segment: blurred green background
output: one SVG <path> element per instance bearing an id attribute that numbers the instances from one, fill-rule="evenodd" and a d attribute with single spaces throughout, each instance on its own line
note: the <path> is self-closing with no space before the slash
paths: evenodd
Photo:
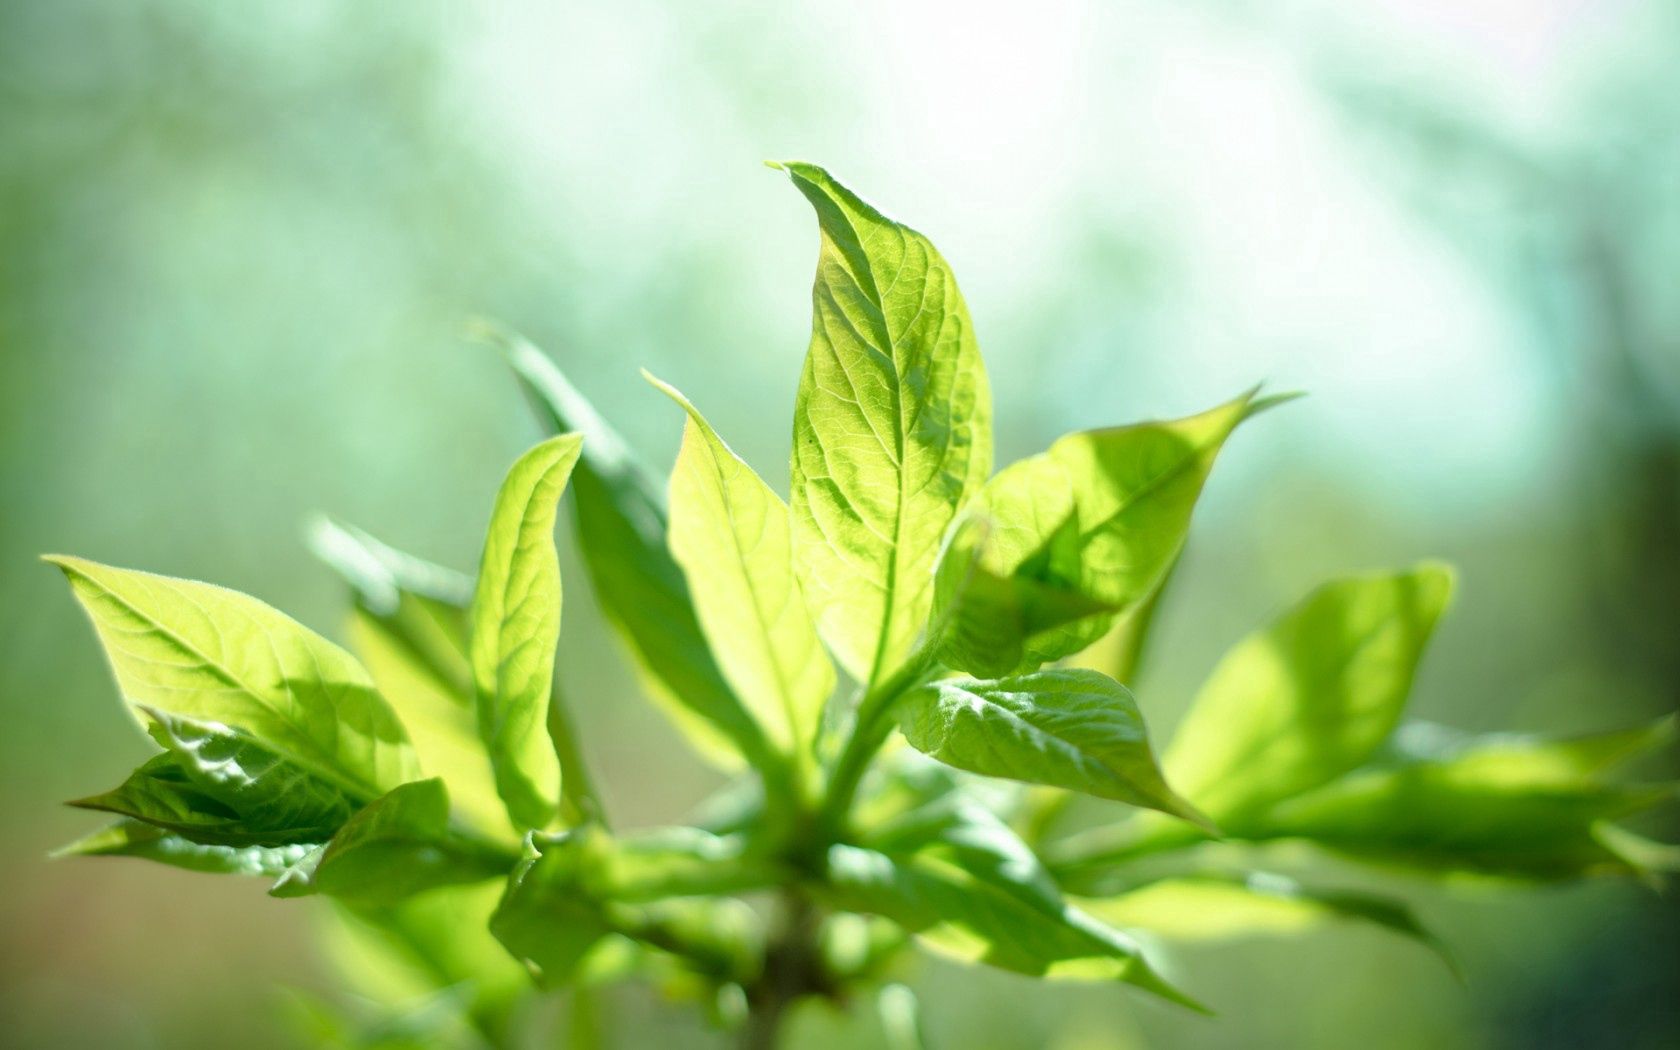
<path id="1" fill-rule="evenodd" d="M 1212 659 L 1241 633 L 1324 576 L 1441 554 L 1462 566 L 1464 589 L 1419 682 L 1413 713 L 1473 729 L 1580 730 L 1615 726 L 1672 710 L 1680 693 L 1680 5 L 1660 0 L 1285 0 L 1281 3 L 1051 0 L 1032 5 L 570 3 L 230 4 L 201 0 L 14 0 L 0 5 L 0 589 L 0 1045 L 201 1048 L 298 1045 L 276 1001 L 282 986 L 332 992 L 338 979 L 313 945 L 311 903 L 268 901 L 261 885 L 113 861 L 46 862 L 45 851 L 93 825 L 57 803 L 113 784 L 146 752 L 60 579 L 33 556 L 57 550 L 243 588 L 333 634 L 344 595 L 300 542 L 305 516 L 326 509 L 416 552 L 468 569 L 501 471 L 538 432 L 498 360 L 460 338 L 470 317 L 489 314 L 533 335 L 661 470 L 674 457 L 679 415 L 635 374 L 644 365 L 687 390 L 734 445 L 784 491 L 791 400 L 806 339 L 816 235 L 808 208 L 762 158 L 811 158 L 933 238 L 961 274 L 996 391 L 1000 463 L 1077 427 L 1197 411 L 1259 380 L 1313 395 L 1238 436 L 1212 481 L 1139 698 L 1163 738 Z M 1671 1047 L 1680 1044 L 1680 908 L 1633 884 L 1457 897 L 1397 882 L 1464 960 L 1465 986 L 1416 946 L 1359 929 L 1167 954 L 1166 971 L 1222 1012 L 1208 1021 L 1111 987 L 1058 988 L 927 961 L 913 973 L 938 1047 Z M 612 806 L 625 824 L 672 819 L 714 784 L 637 692 L 592 612 L 574 562 L 560 663 Z M 611 1004 L 622 1045 L 713 1046 L 685 1011 L 632 991 Z M 812 1014 L 794 1045 L 869 1045 L 869 1028 Z"/>

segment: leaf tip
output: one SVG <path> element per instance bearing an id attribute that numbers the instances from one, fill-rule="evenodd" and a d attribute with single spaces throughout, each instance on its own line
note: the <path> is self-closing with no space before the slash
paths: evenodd
<path id="1" fill-rule="evenodd" d="M 690 416 L 698 415 L 696 408 L 682 392 L 672 385 L 655 376 L 647 368 L 641 368 L 640 373 L 645 381 L 670 398 Z"/>
<path id="2" fill-rule="evenodd" d="M 1306 391 L 1286 391 L 1260 397 L 1262 386 L 1257 385 L 1249 391 L 1243 417 L 1246 420 L 1278 407 L 1308 397 Z"/>

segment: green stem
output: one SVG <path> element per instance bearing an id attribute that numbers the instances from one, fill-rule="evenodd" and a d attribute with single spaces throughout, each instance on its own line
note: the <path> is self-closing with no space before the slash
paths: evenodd
<path id="1" fill-rule="evenodd" d="M 843 835 L 859 785 L 873 758 L 890 735 L 892 710 L 902 696 L 925 682 L 937 666 L 932 646 L 925 646 L 915 652 L 886 680 L 868 691 L 859 702 L 852 731 L 845 743 L 830 776 L 820 816 L 820 827 L 833 838 Z"/>

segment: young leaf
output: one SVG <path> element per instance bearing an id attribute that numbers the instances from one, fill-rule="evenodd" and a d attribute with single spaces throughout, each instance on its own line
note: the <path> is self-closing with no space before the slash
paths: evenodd
<path id="1" fill-rule="evenodd" d="M 1070 662 L 1071 666 L 1083 667 L 1103 673 L 1129 687 L 1135 687 L 1153 634 L 1153 625 L 1164 594 L 1173 577 L 1174 567 L 1170 567 L 1161 581 L 1144 600 L 1132 606 L 1118 618 L 1111 629 L 1088 647 L 1075 655 Z"/>
<path id="2" fill-rule="evenodd" d="M 490 838 L 507 834 L 508 824 L 477 729 L 469 650 L 468 608 L 474 583 L 469 578 L 390 547 L 363 531 L 322 518 L 312 526 L 309 537 L 312 550 L 350 584 L 356 597 L 347 628 L 348 642 L 407 729 L 424 775 L 443 777 L 462 820 Z"/>
<path id="3" fill-rule="evenodd" d="M 225 726 L 185 719 L 146 708 L 153 721 L 149 732 L 168 750 L 144 763 L 116 790 L 69 803 L 76 807 L 106 811 L 152 824 L 200 844 L 232 846 L 271 846 L 324 842 L 347 820 L 354 804 L 338 787 L 313 775 Z"/>
<path id="4" fill-rule="evenodd" d="M 151 824 L 199 843 L 236 846 L 284 844 L 301 840 L 298 836 L 265 834 L 246 830 L 234 812 L 197 790 L 184 774 L 171 754 L 156 755 L 132 772 L 123 784 L 110 791 L 69 802 L 74 807 L 114 814 Z M 308 841 L 318 841 L 330 835 L 331 828 Z"/>
<path id="5" fill-rule="evenodd" d="M 540 443 L 522 456 L 510 470 L 499 491 L 489 528 L 471 610 L 472 631 L 470 656 L 477 701 L 479 733 L 490 756 L 498 790 L 516 827 L 546 827 L 557 813 L 561 772 L 547 725 L 561 615 L 561 584 L 553 534 L 558 501 L 580 452 L 581 437 L 564 435 Z"/>
<path id="6" fill-rule="evenodd" d="M 1184 545 L 1193 509 L 1220 448 L 1238 424 L 1279 401 L 1256 400 L 1253 391 L 1214 409 L 1185 419 L 1074 433 L 1057 440 L 1047 452 L 1009 466 L 986 484 L 963 513 L 964 521 L 984 523 L 984 529 L 958 530 L 939 567 L 934 618 L 939 622 L 954 605 L 957 623 L 975 614 L 964 607 L 962 582 L 972 560 L 993 577 L 1026 582 L 1086 602 L 1086 615 L 1029 625 L 1005 654 L 1014 665 L 1006 668 L 994 645 L 963 644 L 960 636 L 941 653 L 953 667 L 982 675 L 1029 669 L 1083 650 L 1109 630 L 1119 616 L 1155 594 Z M 1009 623 L 1000 620 L 990 633 L 1007 633 Z"/>
<path id="7" fill-rule="evenodd" d="M 53 853 L 54 857 L 77 856 L 130 856 L 204 873 L 272 877 L 279 876 L 319 847 L 311 844 L 293 844 L 281 846 L 234 846 L 197 843 L 178 833 L 141 821 L 124 819 L 60 848 Z"/>
<path id="8" fill-rule="evenodd" d="M 1453 589 L 1453 573 L 1443 565 L 1427 563 L 1403 572 L 1350 578 L 1324 585 L 1265 629 L 1240 642 L 1222 660 L 1199 693 L 1165 756 L 1165 766 L 1178 789 L 1221 822 L 1319 785 L 1362 763 L 1390 735 L 1400 718 L 1419 660 Z"/>
<path id="9" fill-rule="evenodd" d="M 1522 880 L 1551 881 L 1601 874 L 1648 874 L 1651 860 L 1661 863 L 1661 847 L 1629 836 L 1610 822 L 1675 798 L 1675 785 L 1614 785 L 1596 776 L 1612 755 L 1631 755 L 1640 743 L 1655 744 L 1662 738 L 1646 729 L 1562 740 L 1498 735 L 1485 739 L 1461 736 L 1448 746 L 1436 727 L 1406 727 L 1386 759 L 1282 803 L 1258 817 L 1249 835 L 1255 838 L 1301 838 L 1361 860 L 1438 876 L 1475 875 Z"/>
<path id="10" fill-rule="evenodd" d="M 495 785 L 492 768 L 478 734 L 473 691 L 469 680 L 459 693 L 447 687 L 389 624 L 361 606 L 351 609 L 347 640 L 408 728 L 423 775 L 443 777 L 452 801 L 465 823 L 485 835 L 499 838 L 509 834 L 509 820 Z"/>
<path id="11" fill-rule="evenodd" d="M 912 747 L 954 767 L 976 773 L 1065 788 L 1154 809 L 1206 826 L 1208 821 L 1167 785 L 1151 751 L 1143 719 L 1127 689 L 1100 674 L 1078 669 L 1060 669 L 990 681 L 954 679 L 933 683 L 908 695 L 898 708 L 901 727 Z"/>
<path id="12" fill-rule="evenodd" d="M 375 904 L 393 903 L 438 886 L 478 881 L 500 874 L 495 858 L 451 836 L 448 824 L 449 800 L 442 779 L 436 778 L 404 784 L 357 813 L 330 841 L 308 879 L 310 890 L 356 902 Z"/>
<path id="13" fill-rule="evenodd" d="M 389 637 L 386 643 L 402 649 L 409 663 L 434 679 L 434 691 L 452 697 L 469 709 L 472 704 L 472 683 L 468 652 L 469 628 L 466 609 L 472 598 L 473 581 L 466 576 L 395 549 L 361 530 L 322 517 L 311 525 L 308 538 L 311 549 L 352 586 L 358 608 Z"/>
<path id="14" fill-rule="evenodd" d="M 663 489 L 633 457 L 624 442 L 548 357 L 519 336 L 491 329 L 488 337 L 499 347 L 546 424 L 555 432 L 577 431 L 586 441 L 572 481 L 578 542 L 599 604 L 629 649 L 646 688 L 706 758 L 725 768 L 739 766 L 742 757 L 768 759 L 767 746 L 758 727 L 727 685 L 702 634 L 684 576 L 669 552 Z"/>
<path id="15" fill-rule="evenodd" d="M 365 802 L 418 775 L 418 765 L 404 728 L 351 655 L 258 600 L 214 585 L 119 569 L 71 557 L 48 557 L 64 571 L 100 635 L 125 700 L 132 706 L 231 726 L 296 765 Z"/>
<path id="16" fill-rule="evenodd" d="M 251 831 L 272 831 L 281 835 L 269 843 L 326 841 L 349 817 L 355 802 L 334 786 L 287 761 L 269 749 L 229 727 L 146 709 L 153 722 L 148 731 L 165 748 L 191 786 L 237 815 L 242 826 Z"/>
<path id="17" fill-rule="evenodd" d="M 1036 976 L 1125 981 L 1196 1010 L 1202 1008 L 1171 987 L 1150 969 L 1134 942 L 1077 909 L 1064 905 L 1054 908 L 1035 896 L 981 878 L 944 859 L 923 855 L 896 860 L 882 853 L 848 845 L 835 845 L 827 853 L 827 880 L 822 891 L 836 907 L 892 918 L 933 950 L 961 959 Z"/>
<path id="18" fill-rule="evenodd" d="M 1436 953 L 1456 974 L 1457 967 L 1444 944 L 1421 923 L 1409 905 L 1387 897 L 1355 891 L 1325 891 L 1307 887 L 1285 876 L 1257 871 L 1241 877 L 1207 874 L 1165 878 L 1108 899 L 1081 901 L 1081 905 L 1098 918 L 1118 927 L 1144 930 L 1172 940 L 1189 941 L 1221 940 L 1266 935 L 1291 935 L 1338 921 L 1370 924 L 1418 942 Z"/>
<path id="19" fill-rule="evenodd" d="M 614 931 L 594 901 L 572 891 L 576 866 L 583 860 L 576 850 L 537 847 L 528 840 L 526 856 L 511 875 L 506 892 L 491 919 L 489 928 L 509 953 L 532 969 L 540 985 L 557 988 L 570 980 L 591 950 Z"/>
<path id="20" fill-rule="evenodd" d="M 969 786 L 959 783 L 952 770 L 929 762 L 920 768 L 895 770 L 881 792 L 867 802 L 860 817 L 862 832 L 859 844 L 895 857 L 924 852 L 946 857 L 979 878 L 1008 886 L 1058 908 L 1062 895 L 1053 878 L 1030 847 Z"/>
<path id="21" fill-rule="evenodd" d="M 990 394 L 968 312 L 949 266 L 924 236 L 881 215 L 813 164 L 780 165 L 816 210 L 822 240 L 814 286 L 812 335 L 795 403 L 791 498 L 797 563 L 823 637 L 853 678 L 877 684 L 903 659 L 926 622 L 931 600 L 931 571 L 941 538 L 958 509 L 989 475 L 991 462 Z"/>
<path id="22" fill-rule="evenodd" d="M 799 756 L 813 743 L 823 705 L 835 684 L 835 672 L 823 649 L 793 573 L 791 539 L 787 508 L 776 494 L 721 440 L 695 407 L 681 393 L 649 376 L 649 380 L 674 399 L 688 415 L 681 449 L 670 481 L 671 551 L 686 573 L 702 627 L 730 683 L 772 741 L 785 752 Z"/>

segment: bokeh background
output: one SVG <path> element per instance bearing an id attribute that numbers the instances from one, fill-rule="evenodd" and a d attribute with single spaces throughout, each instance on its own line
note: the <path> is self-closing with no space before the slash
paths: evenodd
<path id="1" fill-rule="evenodd" d="M 234 585 L 335 633 L 344 594 L 300 542 L 306 515 L 324 509 L 429 557 L 468 569 L 501 471 L 538 432 L 499 361 L 460 337 L 471 316 L 491 315 L 533 335 L 662 470 L 673 458 L 680 419 L 635 373 L 643 365 L 685 388 L 742 453 L 784 490 L 791 399 L 806 338 L 816 236 L 807 205 L 761 159 L 815 159 L 939 244 L 963 280 L 996 392 L 1000 463 L 1077 427 L 1197 411 L 1259 380 L 1312 395 L 1239 435 L 1214 473 L 1140 699 L 1163 736 L 1222 647 L 1322 577 L 1440 554 L 1463 568 L 1463 593 L 1425 668 L 1413 711 L 1471 729 L 1589 730 L 1660 715 L 1680 698 L 1680 6 L 1669 0 L 1047 0 L 1031 5 L 912 3 L 401 3 L 13 0 L 0 6 L 0 1045 L 26 1047 L 297 1046 L 276 989 L 333 990 L 338 980 L 312 944 L 310 903 L 268 901 L 260 885 L 112 861 L 47 862 L 45 852 L 93 823 L 57 803 L 114 784 L 147 749 L 119 706 L 88 628 L 39 552 L 60 551 Z M 1680 910 L 1644 887 L 1614 884 L 1467 897 L 1397 882 L 1463 959 L 1463 986 L 1417 946 L 1358 929 L 1170 954 L 1166 968 L 1222 1012 L 1206 1021 L 1115 988 L 1057 989 L 928 962 L 915 971 L 937 1047 L 1659 1048 L 1680 1045 Z M 571 571 L 561 673 L 621 821 L 671 819 L 714 783 L 638 695 L 590 609 L 582 572 Z M 712 1045 L 679 1009 L 634 992 L 613 1003 L 621 1045 Z M 806 1044 L 869 1045 L 868 1029 L 815 1016 Z"/>

